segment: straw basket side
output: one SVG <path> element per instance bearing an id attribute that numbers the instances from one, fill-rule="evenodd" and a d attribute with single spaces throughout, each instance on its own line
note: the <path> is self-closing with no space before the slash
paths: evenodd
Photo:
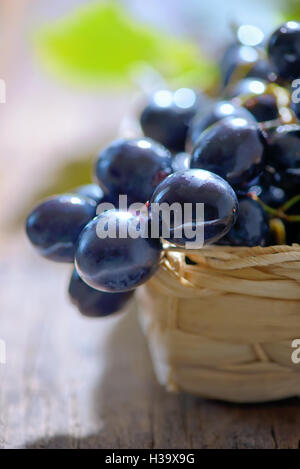
<path id="1" fill-rule="evenodd" d="M 138 291 L 139 316 L 148 341 L 158 381 L 171 391 L 184 391 L 208 398 L 237 402 L 258 402 L 274 400 L 300 395 L 300 365 L 292 362 L 292 341 L 300 338 L 300 245 L 249 248 L 211 247 L 198 251 L 190 251 L 186 253 L 195 265 L 186 264 L 184 253 L 171 249 L 166 251 L 160 268 L 156 275 Z"/>

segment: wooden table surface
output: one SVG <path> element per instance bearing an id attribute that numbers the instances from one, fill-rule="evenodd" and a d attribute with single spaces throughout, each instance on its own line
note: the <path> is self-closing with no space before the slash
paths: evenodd
<path id="1" fill-rule="evenodd" d="M 7 352 L 7 364 L 0 366 L 0 448 L 213 448 L 300 448 L 300 401 L 294 400 L 263 405 L 231 405 L 223 403 L 206 401 L 192 396 L 167 394 L 156 382 L 144 337 L 140 330 L 134 309 L 125 314 L 99 320 L 83 319 L 68 302 L 66 294 L 70 267 L 51 263 L 39 258 L 20 234 L 7 241 L 0 257 L 0 338 L 6 340 Z"/>

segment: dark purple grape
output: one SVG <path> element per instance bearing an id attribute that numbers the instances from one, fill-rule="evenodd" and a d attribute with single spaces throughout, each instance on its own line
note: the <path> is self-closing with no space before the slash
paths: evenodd
<path id="1" fill-rule="evenodd" d="M 243 105 L 254 117 L 258 122 L 264 122 L 279 119 L 279 112 L 276 97 L 271 94 L 263 94 L 261 95 L 252 97 L 245 101 Z"/>
<path id="2" fill-rule="evenodd" d="M 293 196 L 300 193 L 300 130 L 298 126 L 292 125 L 287 126 L 281 126 L 274 132 L 269 140 L 267 155 L 268 155 L 268 168 L 273 168 L 273 170 L 278 179 L 275 185 L 278 185 L 285 190 L 289 197 Z"/>
<path id="3" fill-rule="evenodd" d="M 282 172 L 281 179 L 281 187 L 285 189 L 289 194 L 289 196 L 293 196 L 299 194 L 300 194 L 300 167 L 296 168 L 289 168 Z"/>
<path id="4" fill-rule="evenodd" d="M 190 154 L 183 152 L 179 153 L 178 153 L 173 157 L 172 164 L 173 172 L 174 172 L 185 169 L 189 169 L 190 161 L 191 157 Z"/>
<path id="5" fill-rule="evenodd" d="M 166 90 L 160 90 L 155 93 L 143 111 L 140 118 L 141 126 L 145 135 L 159 142 L 172 151 L 177 152 L 184 151 L 186 138 L 189 125 L 191 120 L 195 115 L 199 106 L 199 98 L 193 90 L 184 88 L 173 92 Z"/>
<path id="6" fill-rule="evenodd" d="M 269 41 L 268 52 L 271 63 L 275 70 L 281 78 L 292 80 L 298 78 L 299 78 L 300 66 L 300 23 L 295 21 L 289 21 L 278 28 L 272 35 Z"/>
<path id="7" fill-rule="evenodd" d="M 96 214 L 96 202 L 89 198 L 75 194 L 63 194 L 48 198 L 37 206 L 33 210 L 27 218 L 26 227 L 27 236 L 33 245 L 41 255 L 54 261 L 63 262 L 73 262 L 74 259 L 75 247 L 79 235 L 85 226 Z"/>
<path id="8" fill-rule="evenodd" d="M 229 83 L 233 75 L 237 68 L 245 68 L 246 71 L 259 60 L 259 53 L 254 47 L 242 45 L 238 43 L 234 43 L 227 48 L 222 59 L 220 64 L 223 86 L 226 87 Z"/>
<path id="9" fill-rule="evenodd" d="M 189 169 L 176 172 L 164 180 L 156 189 L 150 202 L 151 214 L 152 222 L 153 220 L 153 204 L 159 204 L 162 211 L 164 210 L 162 204 L 168 204 L 167 208 L 176 202 L 179 206 L 182 216 L 177 221 L 175 216 L 170 217 L 170 236 L 164 236 L 164 228 L 168 228 L 162 216 L 160 218 L 160 225 L 161 233 L 165 239 L 179 246 L 184 246 L 188 243 L 195 242 L 196 236 L 187 235 L 183 228 L 182 233 L 178 234 L 177 228 L 182 225 L 184 227 L 188 225 L 194 229 L 204 224 L 204 240 L 205 244 L 214 242 L 226 234 L 234 223 L 238 212 L 238 204 L 236 196 L 230 185 L 220 177 L 207 171 L 196 169 Z M 197 215 L 196 206 L 197 202 L 204 204 L 204 220 Z M 188 218 L 185 213 L 186 208 L 183 204 L 191 204 L 192 210 Z"/>
<path id="10" fill-rule="evenodd" d="M 261 95 L 266 92 L 267 86 L 267 82 L 261 79 L 255 78 L 245 78 L 235 83 L 229 87 L 226 93 L 227 98 L 235 98 L 233 97 L 248 95 L 253 96 L 257 96 Z"/>
<path id="11" fill-rule="evenodd" d="M 270 165 L 266 165 L 263 169 L 263 170 L 259 177 L 259 181 L 256 181 L 255 184 L 262 185 L 263 187 L 267 187 L 271 185 L 277 186 L 280 187 L 282 177 L 280 173 L 276 171 L 276 169 Z"/>
<path id="12" fill-rule="evenodd" d="M 202 132 L 212 125 L 221 120 L 228 117 L 234 117 L 246 119 L 252 121 L 254 120 L 253 116 L 243 107 L 230 102 L 231 101 L 221 101 L 214 104 L 209 112 L 203 113 L 199 113 L 193 120 L 190 127 L 189 132 L 188 138 L 191 144 L 193 148 Z"/>
<path id="13" fill-rule="evenodd" d="M 221 176 L 233 186 L 240 188 L 249 184 L 261 171 L 264 165 L 265 143 L 265 139 L 257 124 L 241 118 L 228 117 L 215 124 L 202 133 L 193 152 L 190 167 L 204 169 L 215 173 Z"/>
<path id="14" fill-rule="evenodd" d="M 160 261 L 161 245 L 160 240 L 143 237 L 144 230 L 143 219 L 128 212 L 110 210 L 101 214 L 89 223 L 82 232 L 79 239 L 76 252 L 76 268 L 81 278 L 90 286 L 98 290 L 110 292 L 119 292 L 132 290 L 146 281 L 156 272 Z M 135 228 L 140 231 L 140 236 L 135 239 L 131 233 Z M 112 227 L 116 227 L 115 231 L 107 232 Z"/>
<path id="15" fill-rule="evenodd" d="M 279 116 L 279 112 L 276 97 L 267 90 L 267 83 L 262 80 L 255 78 L 246 78 L 231 86 L 226 94 L 231 98 L 238 97 L 243 98 L 243 107 L 246 108 L 256 121 L 260 122 L 264 122 L 277 119 Z"/>
<path id="16" fill-rule="evenodd" d="M 265 211 L 259 203 L 250 198 L 246 198 L 239 200 L 239 214 L 236 222 L 229 232 L 219 243 L 223 245 L 242 246 L 247 246 L 251 247 L 256 246 L 264 246 L 268 243 L 270 232 L 268 217 Z"/>
<path id="17" fill-rule="evenodd" d="M 276 170 L 281 171 L 291 168 L 300 167 L 300 127 L 296 125 L 285 125 L 277 128 L 272 134 L 268 140 L 267 153 L 268 164 L 276 169 Z"/>
<path id="18" fill-rule="evenodd" d="M 92 199 L 98 204 L 104 199 L 104 193 L 100 186 L 98 184 L 94 184 L 90 183 L 92 184 L 86 184 L 78 187 L 73 191 L 80 195 L 91 198 Z"/>
<path id="19" fill-rule="evenodd" d="M 135 291 L 131 291 L 119 293 L 114 293 L 102 292 L 87 285 L 80 277 L 74 268 L 68 290 L 71 301 L 85 317 L 102 317 L 110 315 L 119 311 L 123 308 L 132 297 Z"/>
<path id="20" fill-rule="evenodd" d="M 229 82 L 233 75 L 241 74 L 244 70 L 244 73 L 250 73 L 253 69 L 254 76 L 264 77 L 262 78 L 268 77 L 269 73 L 269 67 L 267 67 L 266 61 L 261 59 L 262 51 L 261 49 L 264 41 L 264 34 L 257 26 L 245 24 L 241 24 L 236 31 L 236 41 L 226 49 L 221 64 L 221 69 L 225 87 Z"/>
<path id="21" fill-rule="evenodd" d="M 95 170 L 95 174 L 100 185 L 105 193 L 115 198 L 118 195 L 127 195 L 129 204 L 136 202 L 140 202 L 144 203 L 149 200 L 156 186 L 166 177 L 172 173 L 172 157 L 169 151 L 159 144 L 150 139 L 142 138 L 128 140 L 117 140 L 110 145 L 101 152 L 96 162 Z"/>

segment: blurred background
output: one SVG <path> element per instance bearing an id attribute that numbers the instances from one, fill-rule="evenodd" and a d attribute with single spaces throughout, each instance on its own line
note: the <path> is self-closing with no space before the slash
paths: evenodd
<path id="1" fill-rule="evenodd" d="M 57 181 L 54 171 L 72 161 L 81 160 L 85 154 L 93 154 L 104 142 L 117 135 L 121 119 L 129 112 L 129 106 L 138 85 L 134 75 L 135 67 L 147 66 L 157 68 L 171 85 L 210 87 L 217 75 L 212 65 L 233 38 L 230 24 L 253 23 L 262 28 L 267 35 L 278 22 L 287 4 L 278 0 L 251 1 L 242 3 L 237 0 L 201 2 L 194 0 L 181 1 L 177 0 L 142 2 L 135 0 L 100 2 L 93 0 L 67 0 L 63 2 L 42 0 L 1 0 L 1 76 L 7 83 L 7 102 L 2 107 L 0 132 L 1 158 L 5 167 L 5 176 L 1 178 L 1 186 L 10 200 L 10 204 L 1 208 L 4 226 L 22 216 L 22 210 L 30 206 L 33 191 L 47 192 L 48 185 Z M 74 181 L 69 174 L 66 188 L 74 187 L 78 181 L 74 173 Z M 79 166 L 80 179 L 84 182 L 89 175 L 83 174 Z M 24 206 L 20 206 L 20 192 Z M 111 76 L 116 83 L 111 86 Z M 39 177 L 33 177 L 33 170 Z"/>
<path id="2" fill-rule="evenodd" d="M 6 104 L 0 104 L 0 201 L 0 277 L 0 338 L 7 343 L 7 364 L 0 367 L 0 447 L 12 447 L 34 444 L 44 446 L 59 433 L 65 435 L 60 445 L 76 446 L 81 437 L 109 429 L 113 437 L 107 440 L 102 432 L 103 444 L 125 445 L 125 428 L 116 427 L 118 408 L 125 405 L 133 419 L 140 412 L 148 414 L 142 397 L 150 396 L 151 387 L 155 386 L 148 354 L 134 318 L 125 321 L 117 317 L 97 322 L 81 318 L 67 302 L 66 291 L 70 267 L 52 264 L 38 258 L 25 239 L 23 231 L 24 220 L 35 202 L 47 195 L 72 188 L 90 181 L 92 162 L 98 150 L 110 140 L 119 135 L 121 122 L 138 110 L 141 89 L 148 92 L 153 84 L 164 83 L 169 87 L 192 86 L 212 93 L 218 87 L 219 77 L 217 63 L 226 47 L 233 41 L 232 27 L 241 24 L 256 24 L 268 35 L 283 19 L 300 15 L 298 2 L 279 0 L 211 0 L 207 3 L 196 0 L 153 0 L 146 2 L 135 0 L 105 1 L 78 0 L 0 0 L 0 78 L 6 83 Z M 117 380 L 126 381 L 133 356 L 135 364 L 135 377 L 119 397 Z M 141 424 L 137 424 L 131 439 L 138 441 Z M 110 403 L 105 412 L 102 400 L 109 395 Z M 131 398 L 137 388 L 134 406 Z M 112 387 L 103 384 L 104 376 Z M 122 346 L 126 351 L 121 360 Z"/>
<path id="3" fill-rule="evenodd" d="M 84 155 L 92 154 L 108 140 L 117 135 L 121 119 L 131 110 L 129 106 L 138 86 L 138 78 L 143 74 L 142 67 L 153 67 L 163 75 L 169 85 L 192 86 L 209 88 L 217 78 L 213 65 L 224 49 L 234 39 L 230 25 L 248 23 L 258 25 L 267 34 L 278 24 L 288 6 L 286 2 L 266 0 L 241 3 L 237 0 L 231 0 L 225 3 L 218 0 L 208 2 L 171 0 L 163 1 L 153 0 L 146 5 L 136 0 L 126 0 L 103 2 L 92 0 L 67 0 L 63 2 L 42 0 L 1 0 L 1 78 L 6 80 L 7 94 L 6 104 L 2 106 L 0 132 L 1 158 L 5 167 L 5 177 L 1 177 L 1 186 L 5 197 L 9 196 L 10 204 L 2 204 L 2 220 L 5 229 L 22 216 L 22 210 L 28 208 L 35 190 L 47 193 L 48 185 L 58 183 L 55 171 L 73 161 L 75 166 L 69 169 L 76 173 L 75 160 L 82 161 Z M 66 188 L 71 188 L 78 183 L 77 175 L 70 172 L 66 181 Z M 79 166 L 80 182 L 90 176 Z M 24 206 L 20 205 L 20 192 Z M 33 177 L 33 170 L 39 177 Z"/>

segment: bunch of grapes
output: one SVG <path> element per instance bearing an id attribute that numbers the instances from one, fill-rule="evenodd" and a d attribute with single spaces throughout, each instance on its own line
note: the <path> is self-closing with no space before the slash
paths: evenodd
<path id="1" fill-rule="evenodd" d="M 189 223 L 193 227 L 202 222 L 205 243 L 235 246 L 259 246 L 300 243 L 300 104 L 292 99 L 294 80 L 300 78 L 300 23 L 288 22 L 274 32 L 266 45 L 262 39 L 254 45 L 245 44 L 240 39 L 227 49 L 221 62 L 222 86 L 219 99 L 214 99 L 186 87 L 175 91 L 159 90 L 154 93 L 141 114 L 140 123 L 144 135 L 139 138 L 116 140 L 100 152 L 94 167 L 94 183 L 79 187 L 70 193 L 50 197 L 35 207 L 28 217 L 26 228 L 30 241 L 42 256 L 55 261 L 74 263 L 74 268 L 69 287 L 69 293 L 72 301 L 84 315 L 95 317 L 105 316 L 122 309 L 133 294 L 135 289 L 153 276 L 158 269 L 165 247 L 173 244 L 184 251 L 187 241 L 184 230 L 178 234 L 174 218 L 170 218 L 170 233 L 165 237 L 161 219 L 157 237 L 149 229 L 148 236 L 128 236 L 130 230 L 142 231 L 152 223 L 152 204 L 177 204 L 184 209 L 186 203 L 193 207 Z M 106 227 L 113 223 L 116 228 L 115 236 L 100 236 L 99 226 Z M 204 218 L 198 220 L 196 207 L 199 203 L 204 204 Z M 120 195 L 126 195 L 130 209 L 126 210 L 120 206 Z M 146 210 L 137 209 L 138 202 Z"/>

